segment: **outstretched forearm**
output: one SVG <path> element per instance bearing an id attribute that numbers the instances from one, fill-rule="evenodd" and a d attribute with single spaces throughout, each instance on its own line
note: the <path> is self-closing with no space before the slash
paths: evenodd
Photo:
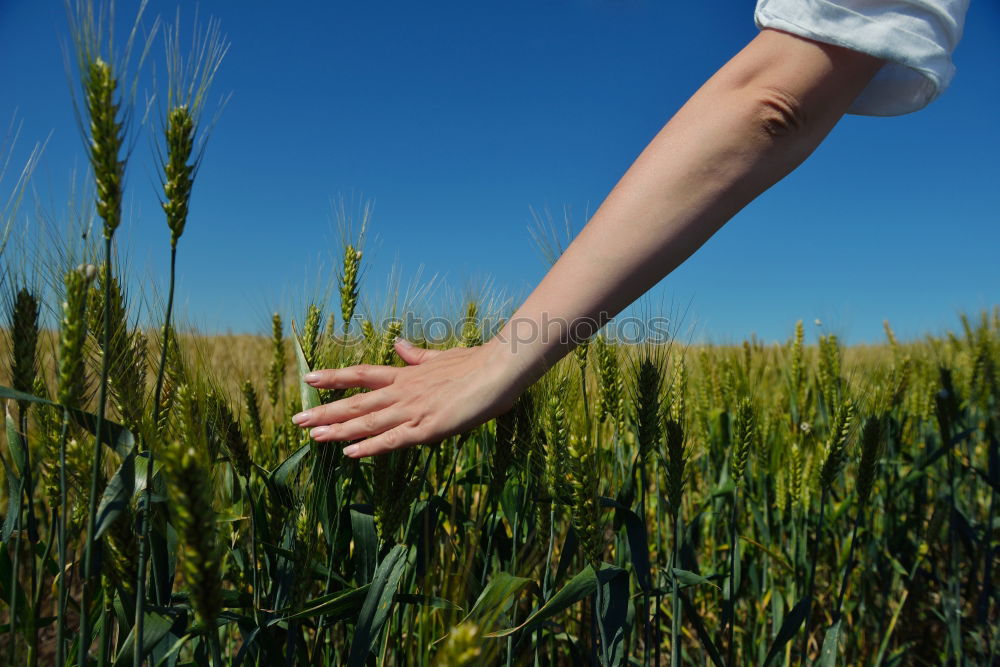
<path id="1" fill-rule="evenodd" d="M 296 415 L 294 420 L 319 441 L 358 441 L 344 449 L 349 457 L 369 456 L 420 443 L 433 442 L 476 426 L 510 408 L 517 395 L 571 348 L 572 340 L 595 332 L 593 324 L 615 315 L 678 266 L 745 205 L 800 164 L 824 138 L 881 65 L 875 58 L 772 31 L 764 31 L 714 76 L 676 114 L 637 159 L 579 235 L 501 332 L 484 346 L 440 351 L 418 349 L 404 341 L 397 341 L 396 350 L 408 367 L 364 366 L 318 371 L 305 377 L 312 386 L 324 388 L 362 387 L 371 390 Z"/>
<path id="2" fill-rule="evenodd" d="M 793 170 L 819 145 L 881 65 L 879 59 L 766 29 L 711 78 L 675 115 L 644 150 L 578 236 L 497 337 L 487 344 L 498 365 L 523 390 L 571 348 L 571 341 L 594 332 L 591 323 L 616 315 L 689 257 L 730 218 L 761 193 Z"/>

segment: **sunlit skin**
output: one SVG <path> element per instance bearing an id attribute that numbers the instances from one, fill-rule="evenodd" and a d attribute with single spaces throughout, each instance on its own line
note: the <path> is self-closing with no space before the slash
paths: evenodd
<path id="1" fill-rule="evenodd" d="M 641 153 L 585 227 L 497 336 L 480 346 L 439 351 L 419 349 L 400 339 L 394 346 L 406 367 L 357 366 L 312 372 L 304 379 L 317 389 L 359 387 L 371 390 L 294 415 L 293 421 L 318 441 L 355 442 L 344 449 L 345 454 L 356 459 L 418 444 L 435 442 L 483 423 L 509 409 L 517 396 L 571 349 L 565 329 L 580 334 L 573 323 L 603 321 L 621 311 L 689 257 L 743 207 L 798 166 L 818 146 L 883 63 L 878 58 L 765 29 L 694 94 Z M 546 335 L 539 335 L 542 322 L 549 322 Z"/>

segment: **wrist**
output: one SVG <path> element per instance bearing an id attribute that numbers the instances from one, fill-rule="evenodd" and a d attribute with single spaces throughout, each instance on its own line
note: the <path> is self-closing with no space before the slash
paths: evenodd
<path id="1" fill-rule="evenodd" d="M 485 363 L 500 385 L 513 391 L 515 396 L 523 392 L 542 376 L 551 364 L 546 362 L 547 356 L 553 355 L 552 364 L 562 356 L 553 350 L 547 350 L 544 344 L 544 336 L 519 336 L 518 332 L 509 327 L 504 327 L 500 332 L 483 344 Z"/>

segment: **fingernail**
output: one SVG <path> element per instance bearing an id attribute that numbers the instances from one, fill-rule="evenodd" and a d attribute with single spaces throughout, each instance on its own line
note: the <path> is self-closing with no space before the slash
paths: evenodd
<path id="1" fill-rule="evenodd" d="M 343 449 L 343 454 L 350 457 L 356 455 L 359 449 L 358 445 L 349 445 Z"/>
<path id="2" fill-rule="evenodd" d="M 395 342 L 398 345 L 405 348 L 412 348 L 413 344 L 409 341 L 402 337 L 396 337 Z"/>
<path id="3" fill-rule="evenodd" d="M 291 418 L 293 423 L 297 425 L 301 425 L 308 419 L 309 415 L 307 412 L 301 412 L 296 414 Z"/>
<path id="4" fill-rule="evenodd" d="M 320 379 L 319 373 L 315 372 L 310 372 L 303 376 L 303 380 L 308 383 L 314 382 Z"/>
<path id="5" fill-rule="evenodd" d="M 314 428 L 310 431 L 310 436 L 315 439 L 315 438 L 328 434 L 329 428 L 325 426 L 322 426 Z"/>

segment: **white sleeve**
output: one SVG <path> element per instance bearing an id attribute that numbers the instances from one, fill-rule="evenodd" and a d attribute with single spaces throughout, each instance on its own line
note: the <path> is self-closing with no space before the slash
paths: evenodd
<path id="1" fill-rule="evenodd" d="M 955 72 L 951 56 L 961 37 L 969 0 L 758 0 L 754 19 L 759 28 L 772 28 L 821 42 L 837 45 L 885 59 L 886 63 L 854 102 L 848 113 L 882 116 L 905 114 L 922 108 L 938 97 L 948 86 Z"/>

